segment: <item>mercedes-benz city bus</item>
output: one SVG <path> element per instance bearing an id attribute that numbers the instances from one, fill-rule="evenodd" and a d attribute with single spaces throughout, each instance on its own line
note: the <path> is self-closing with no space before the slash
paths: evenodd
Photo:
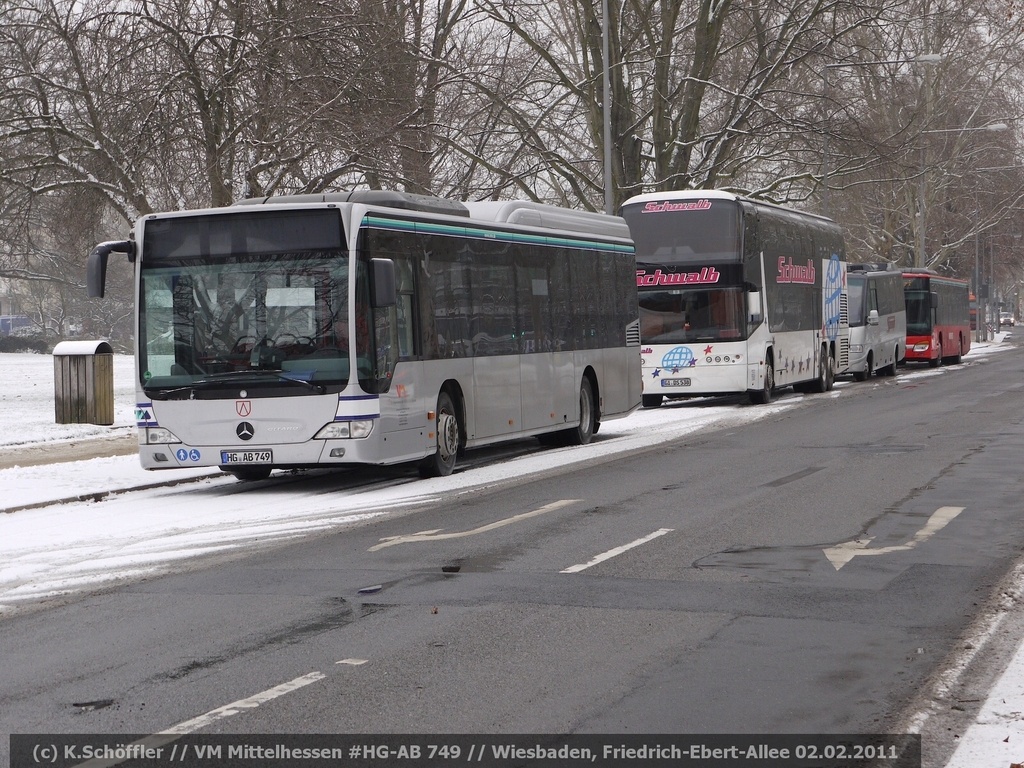
<path id="1" fill-rule="evenodd" d="M 849 349 L 844 238 L 839 227 L 830 219 L 718 191 L 695 190 L 638 195 L 626 201 L 621 210 L 636 243 L 637 285 L 640 305 L 644 407 L 658 407 L 664 399 L 744 393 L 755 403 L 768 403 L 777 388 L 791 386 L 799 391 L 822 392 L 832 389 L 835 376 L 847 368 Z"/>
<path id="2" fill-rule="evenodd" d="M 887 265 L 850 263 L 848 267 L 848 281 L 850 340 L 850 357 L 848 371 L 856 381 L 865 381 L 875 372 L 883 376 L 895 376 L 906 355 L 907 316 L 903 287 L 903 277 L 900 271 Z"/>
<path id="3" fill-rule="evenodd" d="M 640 406 L 639 335 L 633 246 L 622 218 L 525 202 L 463 203 L 396 192 L 361 191 L 258 199 L 223 208 L 142 215 L 130 240 L 100 244 L 88 259 L 89 295 L 102 296 L 109 253 L 126 252 L 135 266 L 137 423 L 142 467 L 149 469 L 216 466 L 243 479 L 264 479 L 273 469 L 418 462 L 422 475 L 449 475 L 461 450 L 527 435 L 558 443 L 587 444 L 603 420 L 625 416 Z"/>

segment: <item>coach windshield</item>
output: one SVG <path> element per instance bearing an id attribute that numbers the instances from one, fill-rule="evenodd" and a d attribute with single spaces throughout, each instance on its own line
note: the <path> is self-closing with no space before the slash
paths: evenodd
<path id="1" fill-rule="evenodd" d="M 690 289 L 655 291 L 639 291 L 641 334 L 644 344 L 679 344 L 703 342 L 734 341 L 747 338 L 746 294 L 740 286 L 709 289 Z"/>

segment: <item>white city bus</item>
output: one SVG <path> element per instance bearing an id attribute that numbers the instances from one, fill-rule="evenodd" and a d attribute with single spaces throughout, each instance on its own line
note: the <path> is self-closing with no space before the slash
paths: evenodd
<path id="1" fill-rule="evenodd" d="M 640 406 L 639 336 L 634 253 L 627 226 L 620 218 L 525 202 L 461 203 L 417 195 L 370 191 L 251 199 L 227 208 L 153 214 L 139 217 L 130 240 L 99 244 L 88 261 L 89 295 L 102 296 L 108 254 L 124 251 L 135 264 L 137 421 L 142 467 L 149 469 L 218 466 L 242 479 L 262 479 L 274 469 L 419 461 L 421 475 L 449 475 L 461 450 L 527 435 L 557 443 L 588 443 L 602 420 L 625 416 Z"/>
<path id="2" fill-rule="evenodd" d="M 898 365 L 903 363 L 906 356 L 907 317 L 902 273 L 885 265 L 867 264 L 848 264 L 848 285 L 850 332 L 850 358 L 848 370 L 856 381 L 865 381 L 874 371 L 883 376 L 896 376 Z"/>
<path id="3" fill-rule="evenodd" d="M 755 403 L 769 403 L 776 388 L 791 386 L 800 391 L 823 392 L 832 388 L 835 376 L 847 369 L 849 349 L 844 239 L 838 225 L 826 218 L 717 191 L 694 190 L 639 195 L 624 202 L 621 212 L 628 223 L 636 245 L 642 345 L 643 406 L 658 407 L 664 399 L 744 393 Z"/>

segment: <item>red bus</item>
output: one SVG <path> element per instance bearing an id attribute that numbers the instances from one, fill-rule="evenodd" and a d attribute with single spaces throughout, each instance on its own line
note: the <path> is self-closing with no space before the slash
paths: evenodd
<path id="1" fill-rule="evenodd" d="M 969 284 L 966 280 L 942 276 L 930 269 L 903 269 L 903 273 L 907 318 L 907 361 L 927 361 L 931 367 L 958 363 L 971 347 Z"/>

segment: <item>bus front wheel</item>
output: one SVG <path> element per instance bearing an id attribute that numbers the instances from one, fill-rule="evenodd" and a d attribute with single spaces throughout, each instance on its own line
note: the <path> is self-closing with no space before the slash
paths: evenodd
<path id="1" fill-rule="evenodd" d="M 765 360 L 765 370 L 762 390 L 749 390 L 749 398 L 751 403 L 763 405 L 771 402 L 775 384 L 774 375 L 774 369 L 772 357 L 768 355 Z"/>
<path id="2" fill-rule="evenodd" d="M 580 391 L 580 404 L 579 423 L 575 428 L 566 431 L 565 436 L 569 445 L 584 445 L 589 443 L 597 430 L 597 412 L 592 384 L 589 378 L 584 376 L 581 382 Z"/>
<path id="3" fill-rule="evenodd" d="M 454 469 L 460 444 L 460 426 L 455 405 L 447 391 L 441 391 L 438 396 L 435 422 L 436 448 L 433 454 L 422 461 L 419 466 L 419 474 L 423 477 L 442 477 L 451 475 Z"/>

